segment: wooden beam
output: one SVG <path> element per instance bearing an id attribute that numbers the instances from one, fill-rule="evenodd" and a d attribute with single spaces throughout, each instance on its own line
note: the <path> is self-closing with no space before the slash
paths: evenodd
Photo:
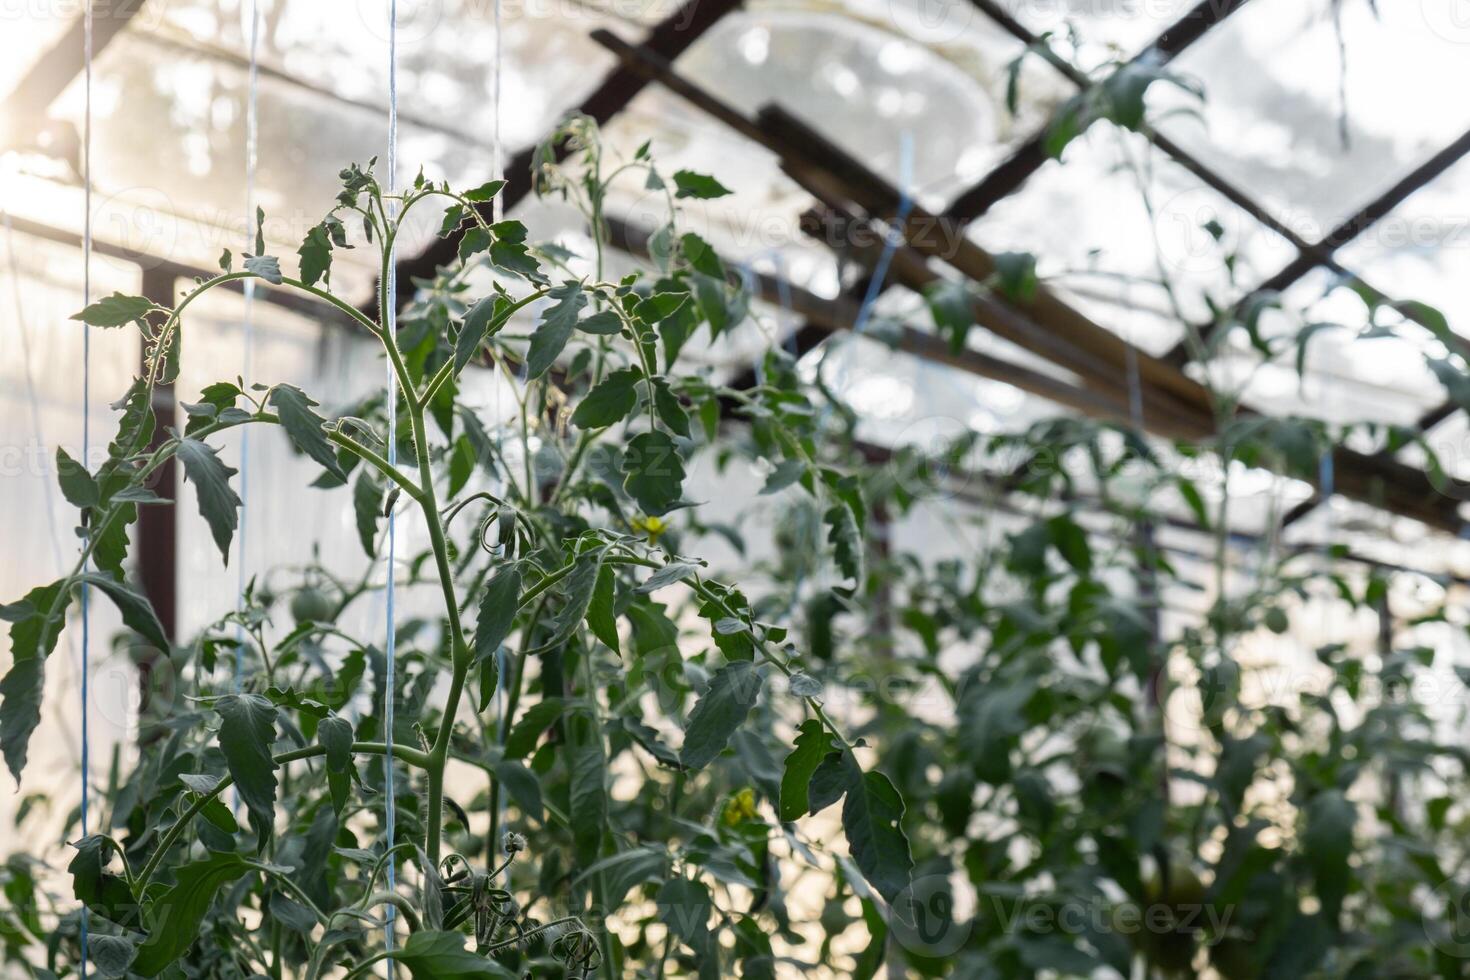
<path id="1" fill-rule="evenodd" d="M 642 45 L 669 60 L 677 58 L 729 12 L 739 6 L 742 0 L 686 0 L 667 17 L 651 29 Z M 621 111 L 648 85 L 648 79 L 623 65 L 610 71 L 596 90 L 581 102 L 580 111 L 604 124 Z M 412 280 L 432 278 L 439 267 L 449 264 L 457 258 L 460 232 L 443 238 L 437 238 L 418 254 L 398 262 L 395 270 L 398 286 L 397 295 L 400 309 L 413 299 Z M 529 194 L 533 187 L 532 167 L 536 148 L 533 144 L 514 154 L 505 170 L 506 185 L 499 194 L 505 210 L 509 211 Z M 376 290 L 373 297 L 363 308 L 370 316 L 377 316 Z M 488 217 L 492 210 L 488 202 L 480 209 Z M 558 159 L 564 151 L 558 148 Z"/>

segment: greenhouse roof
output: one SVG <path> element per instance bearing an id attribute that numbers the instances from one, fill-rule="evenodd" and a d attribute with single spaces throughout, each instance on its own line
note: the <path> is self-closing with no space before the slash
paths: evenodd
<path id="1" fill-rule="evenodd" d="M 873 336 L 840 347 L 841 377 L 875 453 L 946 430 L 998 431 L 1063 411 L 1137 422 L 1162 436 L 1198 437 L 1215 427 L 1201 372 L 1237 388 L 1248 412 L 1394 425 L 1424 433 L 1450 478 L 1464 472 L 1465 427 L 1429 363 L 1464 348 L 1445 325 L 1464 322 L 1462 229 L 1454 217 L 1470 167 L 1470 110 L 1416 94 L 1464 89 L 1470 29 L 1425 7 L 1354 0 L 1155 0 L 1133 3 L 894 0 L 692 0 L 688 3 L 576 0 L 530 5 L 463 0 L 415 5 L 399 14 L 399 159 L 457 183 L 485 180 L 503 156 L 507 200 L 573 249 L 586 238 L 575 211 L 530 195 L 531 149 L 563 112 L 578 108 L 599 119 L 612 152 L 630 156 L 649 136 L 662 166 L 714 174 L 736 193 L 684 208 L 686 220 L 750 276 L 764 316 L 702 355 L 728 384 L 753 384 L 753 357 L 772 330 L 800 357 L 861 326 Z M 189 0 L 98 3 L 93 45 L 93 223 L 99 253 L 145 281 L 192 276 L 244 238 L 247 99 L 252 65 L 246 5 Z M 266 239 L 290 253 L 335 193 L 339 166 L 383 152 L 388 38 L 372 4 L 265 3 L 257 52 L 259 144 L 252 191 L 267 214 Z M 11 21 L 0 35 L 0 87 L 7 138 L 4 205 L 16 232 L 69 244 L 82 229 L 80 20 L 69 11 Z M 1330 489 L 1379 515 L 1383 560 L 1405 560 L 1426 527 L 1460 535 L 1460 500 L 1418 444 L 1392 452 L 1367 435 L 1361 452 L 1339 451 Z M 927 307 L 936 290 L 964 281 L 987 287 L 962 346 L 940 337 Z M 635 256 L 644 247 L 659 194 L 630 186 L 607 206 L 614 240 Z M 455 251 L 428 222 L 399 247 L 401 295 Z M 1108 110 L 1067 143 L 1068 120 L 1146 90 L 1148 117 L 1131 126 Z M 333 289 L 366 307 L 373 304 L 375 269 L 341 258 Z M 1303 363 L 1258 363 L 1251 346 L 1314 333 Z M 1288 524 L 1322 519 L 1321 488 L 1301 485 Z M 906 232 L 868 312 L 863 302 L 893 228 Z M 1398 302 L 1378 308 L 1375 339 L 1361 339 L 1365 302 L 1388 295 Z M 1456 572 L 1458 550 L 1445 539 L 1437 558 L 1411 562 Z M 1029 254 L 1041 286 L 1006 282 Z M 1206 369 L 1193 356 L 1214 343 Z"/>

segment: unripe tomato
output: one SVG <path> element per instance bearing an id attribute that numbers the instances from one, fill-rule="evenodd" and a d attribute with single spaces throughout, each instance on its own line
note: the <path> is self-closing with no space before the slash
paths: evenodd
<path id="1" fill-rule="evenodd" d="M 330 621 L 334 611 L 334 603 L 321 591 L 312 587 L 307 587 L 296 592 L 290 603 L 290 611 L 293 618 L 297 623 Z"/>

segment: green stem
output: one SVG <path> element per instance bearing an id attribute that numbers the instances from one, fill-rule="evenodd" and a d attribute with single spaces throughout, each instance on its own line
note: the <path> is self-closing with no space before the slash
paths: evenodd
<path id="1" fill-rule="evenodd" d="M 142 895 L 162 860 L 194 818 L 212 801 L 233 783 L 233 778 L 226 774 L 209 793 L 202 794 L 164 835 L 159 845 L 136 879 L 135 895 Z M 273 761 L 278 765 L 323 755 L 327 750 L 319 744 L 275 755 Z M 404 761 L 422 767 L 426 766 L 428 759 L 424 752 L 411 747 L 394 745 L 393 754 Z M 353 753 L 386 755 L 387 745 L 378 742 L 353 742 L 352 749 Z"/>

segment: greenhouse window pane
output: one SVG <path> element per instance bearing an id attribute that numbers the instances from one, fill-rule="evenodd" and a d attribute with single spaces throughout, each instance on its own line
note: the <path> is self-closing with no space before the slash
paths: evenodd
<path id="1" fill-rule="evenodd" d="M 1470 83 L 1470 60 L 1466 54 L 1470 31 L 1454 19 L 1451 2 L 1371 3 L 1367 0 L 1304 4 L 1293 0 L 1254 0 L 1182 55 L 1173 68 L 1203 81 L 1207 92 L 1202 121 L 1181 116 L 1162 123 L 1169 134 L 1270 208 L 1277 217 L 1308 240 L 1319 240 L 1348 214 L 1399 180 L 1406 172 L 1460 135 L 1470 123 L 1470 112 L 1463 100 L 1436 98 L 1431 93 L 1464 91 Z"/>

